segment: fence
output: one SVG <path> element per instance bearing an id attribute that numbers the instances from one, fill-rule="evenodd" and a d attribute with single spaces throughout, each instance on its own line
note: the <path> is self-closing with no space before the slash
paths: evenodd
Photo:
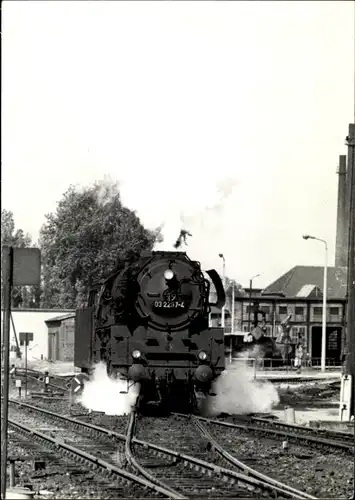
<path id="1" fill-rule="evenodd" d="M 282 371 L 286 373 L 294 373 L 299 369 L 294 366 L 294 359 L 290 359 L 290 364 L 284 365 L 280 359 L 270 358 L 264 358 L 234 357 L 225 357 L 228 359 L 227 364 L 242 363 L 244 363 L 253 368 L 255 377 L 256 379 L 256 371 Z M 313 358 L 307 361 L 303 360 L 301 368 L 304 370 L 316 372 L 320 370 L 321 364 L 321 358 Z M 328 359 L 326 362 L 326 371 L 341 371 L 342 365 L 339 361 L 332 359 Z"/>

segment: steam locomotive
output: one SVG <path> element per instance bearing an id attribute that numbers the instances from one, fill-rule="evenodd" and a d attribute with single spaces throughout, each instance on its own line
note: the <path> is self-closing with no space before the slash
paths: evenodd
<path id="1" fill-rule="evenodd" d="M 225 294 L 221 279 L 215 270 L 206 271 L 216 290 L 217 301 L 213 304 L 209 303 L 210 282 L 204 275 L 199 262 L 190 260 L 185 252 L 153 251 L 128 261 L 101 284 L 90 291 L 87 307 L 77 310 L 75 333 L 75 365 L 85 372 L 89 371 L 95 362 L 105 361 L 109 375 L 140 384 L 140 391 L 137 403 L 139 409 L 151 404 L 172 408 L 177 401 L 179 409 L 184 405 L 193 408 L 210 393 L 212 383 L 225 368 L 223 328 L 209 328 L 209 314 L 211 305 L 221 309 L 225 303 Z"/>

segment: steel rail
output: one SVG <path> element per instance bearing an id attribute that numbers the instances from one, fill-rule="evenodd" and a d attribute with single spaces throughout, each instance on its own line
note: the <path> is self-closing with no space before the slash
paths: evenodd
<path id="1" fill-rule="evenodd" d="M 347 442 L 348 441 L 353 441 L 354 435 L 350 433 L 325 429 L 321 429 L 310 427 L 308 427 L 297 424 L 285 422 L 281 422 L 276 420 L 270 421 L 268 419 L 257 417 L 252 417 L 251 420 L 255 422 L 261 426 L 271 426 L 288 429 L 287 428 L 294 430 L 302 432 L 306 434 L 317 434 L 334 438 L 336 440 Z"/>
<path id="2" fill-rule="evenodd" d="M 286 437 L 297 440 L 301 440 L 315 444 L 333 448 L 352 453 L 354 449 L 353 445 L 343 441 L 329 440 L 305 434 L 296 434 L 271 428 L 272 423 L 269 428 L 259 425 L 252 425 L 248 423 L 236 423 L 226 422 L 199 416 L 194 416 L 199 420 L 212 424 L 237 429 L 241 429 L 247 431 L 263 432 L 282 437 Z M 174 413 L 174 415 L 180 416 L 186 418 L 186 414 Z"/>
<path id="3" fill-rule="evenodd" d="M 286 492 L 293 494 L 293 498 L 304 499 L 316 499 L 317 497 L 301 491 L 289 486 L 261 473 L 250 467 L 234 457 L 223 448 L 213 437 L 206 428 L 202 425 L 200 421 L 194 417 L 192 417 L 195 424 L 200 431 L 210 442 L 217 452 L 227 461 L 243 471 L 244 473 L 261 480 L 275 487 L 275 491 L 281 493 L 281 494 Z"/>
<path id="4" fill-rule="evenodd" d="M 89 464 L 90 468 L 95 468 L 100 467 L 103 471 L 105 476 L 110 477 L 119 476 L 119 480 L 123 480 L 127 482 L 128 485 L 134 482 L 140 485 L 144 488 L 148 488 L 152 490 L 160 493 L 169 498 L 171 498 L 171 492 L 166 490 L 163 488 L 125 470 L 115 466 L 93 455 L 72 446 L 57 438 L 54 438 L 35 429 L 24 425 L 11 419 L 8 419 L 9 426 L 16 428 L 21 434 L 30 434 L 31 437 L 35 437 L 45 445 L 56 449 L 58 452 L 71 457 L 77 460 L 79 459 Z"/>
<path id="5" fill-rule="evenodd" d="M 180 461 L 183 461 L 184 465 L 192 467 L 197 467 L 204 473 L 214 473 L 220 476 L 224 476 L 234 483 L 234 482 L 255 490 L 268 491 L 272 493 L 276 492 L 276 486 L 268 482 L 251 476 L 249 472 L 245 474 L 221 467 L 214 464 L 192 456 L 185 454 L 151 443 L 134 438 L 132 434 L 131 443 L 136 444 L 141 446 L 172 457 Z M 9 402 L 47 415 L 55 419 L 71 423 L 75 426 L 85 428 L 92 432 L 96 432 L 100 434 L 105 434 L 109 437 L 127 443 L 127 435 L 120 434 L 110 429 L 104 428 L 50 411 L 36 406 L 14 400 L 9 400 Z M 284 496 L 290 498 L 303 499 L 307 498 L 316 499 L 316 497 L 308 496 L 310 497 L 301 496 L 285 489 L 278 491 Z M 171 499 L 172 492 L 178 493 L 170 489 L 165 493 L 169 493 Z M 179 493 L 179 498 L 187 498 L 180 495 Z M 130 431 L 134 428 L 132 424 Z"/>
<path id="6" fill-rule="evenodd" d="M 187 498 L 165 484 L 163 481 L 159 480 L 138 463 L 133 454 L 132 449 L 132 442 L 134 438 L 135 427 L 136 419 L 136 412 L 132 411 L 129 422 L 126 439 L 125 447 L 125 451 L 126 457 L 131 466 L 135 469 L 141 474 L 149 481 L 162 487 L 167 491 L 170 492 L 170 497 L 174 499 L 182 500 L 186 500 Z"/>
<path id="7" fill-rule="evenodd" d="M 55 375 L 47 375 L 51 378 L 61 379 L 64 383 L 65 380 L 66 382 L 65 386 L 59 386 L 50 382 L 47 385 L 61 391 L 67 391 L 71 390 L 67 387 L 68 383 L 70 383 L 73 376 L 70 376 L 68 381 L 67 379 L 66 381 L 66 377 Z M 45 374 L 37 370 L 27 369 L 27 378 L 30 379 L 35 380 L 39 383 L 43 383 L 44 382 L 40 380 L 41 376 L 44 380 Z M 22 378 L 22 377 L 26 377 L 26 372 L 25 368 L 19 367 L 17 368 L 16 369 L 17 375 Z"/>

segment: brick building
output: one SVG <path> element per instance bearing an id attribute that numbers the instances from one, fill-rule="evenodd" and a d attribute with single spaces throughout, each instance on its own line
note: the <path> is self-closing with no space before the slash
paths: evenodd
<path id="1" fill-rule="evenodd" d="M 235 299 L 234 332 L 250 332 L 249 315 L 250 305 L 258 303 L 260 307 L 266 314 L 266 334 L 275 337 L 277 332 L 277 326 L 290 314 L 291 338 L 295 343 L 302 339 L 310 355 L 316 364 L 321 356 L 323 281 L 324 268 L 319 266 L 295 266 L 263 290 L 253 289 L 250 297 L 249 290 L 245 288 L 245 295 L 240 295 Z M 327 338 L 326 351 L 326 356 L 329 362 L 333 361 L 340 362 L 345 343 L 346 312 L 348 227 L 348 213 L 350 186 L 347 171 L 347 157 L 340 154 L 338 172 L 338 197 L 336 235 L 335 267 L 328 267 L 327 278 L 327 297 L 326 334 Z M 225 328 L 226 337 L 231 334 L 231 306 L 227 304 Z M 235 339 L 234 345 L 240 344 L 240 339 Z"/>
<path id="2" fill-rule="evenodd" d="M 295 266 L 262 291 L 254 290 L 250 299 L 249 294 L 237 296 L 235 300 L 234 336 L 239 338 L 233 339 L 233 348 L 243 345 L 242 337 L 245 333 L 250 331 L 249 316 L 249 310 L 251 305 L 251 323 L 253 319 L 252 312 L 255 304 L 259 304 L 260 309 L 265 312 L 266 330 L 266 336 L 277 337 L 277 326 L 290 314 L 291 338 L 294 343 L 302 340 L 314 364 L 318 364 L 321 354 L 322 319 L 323 311 L 322 303 L 323 299 L 322 289 L 323 285 L 323 268 L 314 266 Z M 346 268 L 331 268 L 328 271 L 326 331 L 327 337 L 326 356 L 329 363 L 340 363 L 345 330 L 346 310 Z M 226 312 L 225 331 L 227 338 L 231 331 L 231 322 L 230 305 Z M 220 325 L 220 313 L 216 321 Z M 227 346 L 230 340 L 225 340 Z"/>

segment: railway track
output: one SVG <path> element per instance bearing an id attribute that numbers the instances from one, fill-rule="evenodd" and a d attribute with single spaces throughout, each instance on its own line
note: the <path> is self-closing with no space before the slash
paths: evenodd
<path id="1" fill-rule="evenodd" d="M 283 439 L 287 438 L 289 441 L 298 442 L 312 446 L 322 448 L 326 448 L 334 450 L 339 450 L 348 454 L 354 454 L 354 434 L 339 432 L 315 429 L 307 427 L 275 421 L 271 421 L 267 419 L 253 417 L 248 421 L 229 422 L 210 418 L 196 416 L 195 419 L 201 422 L 206 422 L 210 424 L 227 427 L 228 428 L 269 434 Z M 186 418 L 188 417 L 183 414 L 175 414 Z"/>
<path id="2" fill-rule="evenodd" d="M 62 392 L 68 392 L 72 378 L 75 376 L 65 376 L 49 374 L 49 378 L 57 381 L 60 383 L 54 383 L 50 381 L 47 385 L 50 387 Z M 40 383 L 44 384 L 45 373 L 40 371 L 31 369 L 27 369 L 27 379 L 36 381 Z M 16 370 L 16 376 L 22 379 L 26 378 L 26 372 L 25 368 L 19 367 Z"/>
<path id="3" fill-rule="evenodd" d="M 300 425 L 283 422 L 277 420 L 272 421 L 272 426 L 277 429 L 284 430 L 288 430 L 292 432 L 307 435 L 319 437 L 331 441 L 342 442 L 347 443 L 353 446 L 354 440 L 354 434 L 341 431 L 334 431 L 327 429 L 316 429 L 312 427 L 308 427 Z M 266 427 L 270 426 L 270 420 L 264 418 L 256 417 L 252 417 L 251 420 L 255 423 L 261 427 Z"/>
<path id="4" fill-rule="evenodd" d="M 132 455 L 139 468 L 145 474 L 149 474 L 151 480 L 156 479 L 174 490 L 180 492 L 187 498 L 195 497 L 234 498 L 251 496 L 251 498 L 268 496 L 284 498 L 305 499 L 315 499 L 316 497 L 288 486 L 256 471 L 230 456 L 210 435 L 202 424 L 191 418 L 187 420 L 192 426 L 178 424 L 182 432 L 178 437 L 174 435 L 175 439 L 175 450 L 167 449 L 161 446 L 149 444 Z M 166 464 L 153 464 L 151 453 L 153 449 L 159 449 L 173 460 L 174 468 L 168 468 Z M 134 412 L 130 415 L 130 422 L 128 438 L 133 445 L 140 442 L 135 436 L 136 416 Z M 153 438 L 164 440 L 164 433 L 160 419 L 158 428 Z M 182 449 L 186 448 L 191 449 L 193 443 L 193 456 L 185 454 Z M 168 419 L 166 431 L 171 440 L 171 426 Z M 150 436 L 152 430 L 149 425 L 146 430 Z M 236 471 L 227 467 L 231 465 L 240 470 Z M 154 475 L 147 469 L 154 468 Z"/>
<path id="5" fill-rule="evenodd" d="M 322 378 L 316 377 L 308 377 L 306 378 L 301 375 L 297 377 L 294 376 L 292 377 L 286 375 L 282 377 L 280 376 L 274 378 L 273 376 L 267 377 L 268 376 L 262 377 L 256 377 L 255 380 L 259 382 L 268 382 L 276 385 L 281 384 L 287 384 L 291 386 L 301 384 L 306 384 L 310 383 L 323 382 Z M 339 376 L 334 375 L 334 379 L 327 380 L 327 383 L 330 384 L 339 383 Z"/>
<path id="6" fill-rule="evenodd" d="M 178 447 L 176 442 L 173 450 L 160 445 L 161 440 L 155 443 L 136 438 L 136 413 L 131 414 L 127 433 L 121 434 L 113 430 L 52 412 L 43 408 L 14 400 L 10 400 L 10 404 L 16 405 L 71 427 L 80 432 L 101 439 L 106 438 L 117 447 L 117 442 L 125 443 L 125 456 L 132 470 L 131 476 L 125 480 L 134 481 L 134 477 L 140 477 L 146 486 L 152 489 L 157 488 L 160 493 L 170 498 L 189 498 L 194 497 L 233 498 L 263 496 L 278 496 L 282 498 L 309 499 L 315 499 L 315 497 L 283 484 L 257 472 L 229 456 L 207 433 L 200 422 L 197 428 L 195 420 L 190 422 L 190 426 L 183 426 L 183 434 L 186 438 Z M 92 455 L 88 457 L 86 451 L 80 450 L 78 457 L 95 467 L 100 467 L 106 473 L 122 475 L 122 469 L 116 470 L 112 463 Z M 71 448 L 64 448 L 64 453 L 68 453 L 74 458 L 75 452 L 72 446 L 60 440 L 53 438 L 52 445 L 62 448 L 63 443 Z M 200 444 L 200 450 L 194 450 L 194 456 L 186 454 L 182 448 L 191 449 L 191 443 Z M 48 439 L 47 433 L 44 437 L 39 434 L 39 439 Z M 227 468 L 228 463 L 239 471 Z M 150 440 L 152 436 L 148 426 L 147 430 Z M 171 428 L 171 421 L 167 428 L 167 433 Z"/>
<path id="7" fill-rule="evenodd" d="M 56 454 L 85 466 L 89 470 L 95 471 L 101 478 L 103 477 L 117 485 L 117 492 L 121 493 L 123 498 L 149 497 L 148 498 L 156 497 L 160 498 L 171 497 L 170 491 L 166 490 L 158 485 L 150 482 L 143 478 L 115 464 L 114 457 L 117 452 L 117 448 L 111 444 L 111 447 L 101 441 L 97 443 L 96 438 L 98 433 L 94 431 L 95 437 L 95 441 L 92 440 L 92 433 L 80 437 L 76 436 L 75 445 L 71 444 L 72 439 L 68 436 L 68 429 L 65 429 L 65 437 L 61 438 L 57 435 L 61 430 L 48 429 L 44 432 L 38 429 L 39 425 L 33 426 L 29 426 L 20 420 L 28 420 L 28 415 L 22 415 L 23 419 L 17 412 L 17 418 L 8 420 L 9 428 L 14 429 L 18 435 L 22 436 L 29 440 L 38 444 L 43 448 L 51 450 Z M 21 402 L 20 405 L 32 411 L 36 411 L 32 405 L 25 405 Z M 45 414 L 43 410 L 39 413 Z M 65 417 L 61 420 L 65 421 Z"/>

